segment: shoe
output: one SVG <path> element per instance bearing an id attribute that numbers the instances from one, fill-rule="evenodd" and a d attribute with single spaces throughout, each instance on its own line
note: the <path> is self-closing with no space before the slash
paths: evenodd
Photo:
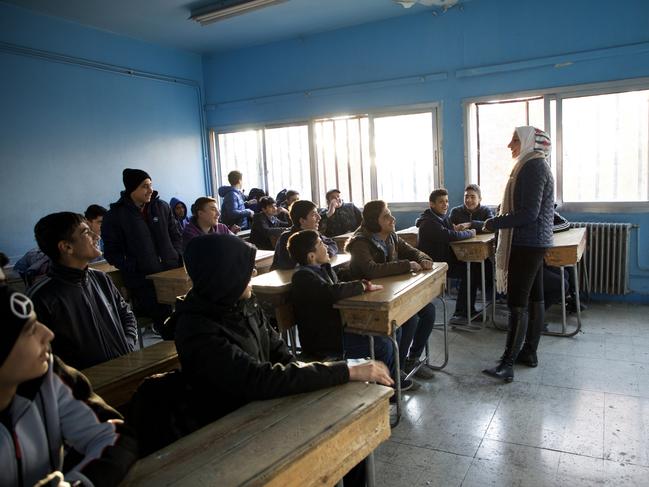
<path id="1" fill-rule="evenodd" d="M 432 368 L 427 364 L 421 362 L 423 361 L 407 358 L 405 365 L 405 371 L 407 375 L 420 364 L 421 364 L 415 373 L 414 376 L 420 379 L 427 380 L 434 378 L 434 372 Z"/>
<path id="2" fill-rule="evenodd" d="M 449 324 L 462 325 L 466 325 L 468 322 L 466 314 L 456 313 L 455 312 L 449 320 Z"/>
<path id="3" fill-rule="evenodd" d="M 521 349 L 527 333 L 528 319 L 527 308 L 517 307 L 510 308 L 509 327 L 507 335 L 505 351 L 499 363 L 496 367 L 485 369 L 481 372 L 491 377 L 504 380 L 506 382 L 512 382 L 514 377 L 513 364 Z"/>
<path id="4" fill-rule="evenodd" d="M 413 392 L 417 390 L 421 387 L 417 382 L 411 379 L 407 379 L 405 378 L 407 374 L 403 371 L 401 371 L 401 392 L 409 391 L 413 391 Z"/>

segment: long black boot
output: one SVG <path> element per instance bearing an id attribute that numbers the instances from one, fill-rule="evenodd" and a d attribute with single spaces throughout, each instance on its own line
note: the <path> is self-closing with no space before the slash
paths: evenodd
<path id="1" fill-rule="evenodd" d="M 516 358 L 521 349 L 526 336 L 528 317 L 526 308 L 518 307 L 510 307 L 509 326 L 507 337 L 505 351 L 498 365 L 494 368 L 486 369 L 481 372 L 495 378 L 502 379 L 506 382 L 512 382 L 514 377 L 513 365 Z"/>
<path id="2" fill-rule="evenodd" d="M 528 324 L 525 342 L 515 362 L 531 367 L 538 367 L 538 362 L 537 351 L 544 325 L 544 314 L 545 310 L 544 301 L 538 302 L 530 302 L 528 305 L 528 311 L 529 315 Z"/>

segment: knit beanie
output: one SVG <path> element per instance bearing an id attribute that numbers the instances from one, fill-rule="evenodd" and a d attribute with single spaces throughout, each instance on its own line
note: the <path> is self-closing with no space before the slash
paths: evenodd
<path id="1" fill-rule="evenodd" d="M 35 316 L 33 302 L 25 295 L 15 291 L 7 286 L 0 286 L 0 366 L 2 366 L 10 353 L 24 326 L 31 318 Z"/>
<path id="2" fill-rule="evenodd" d="M 123 170 L 123 182 L 127 195 L 130 195 L 146 178 L 151 179 L 148 173 L 142 170 L 138 169 L 133 169 L 127 168 Z"/>

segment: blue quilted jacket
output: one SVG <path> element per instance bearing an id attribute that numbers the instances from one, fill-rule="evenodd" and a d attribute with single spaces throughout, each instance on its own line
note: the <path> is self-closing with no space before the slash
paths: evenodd
<path id="1" fill-rule="evenodd" d="M 514 207 L 513 212 L 493 218 L 493 225 L 494 229 L 509 228 L 514 228 L 512 245 L 536 247 L 550 247 L 553 241 L 554 191 L 554 180 L 549 166 L 543 157 L 527 161 L 519 173 L 514 192 Z"/>

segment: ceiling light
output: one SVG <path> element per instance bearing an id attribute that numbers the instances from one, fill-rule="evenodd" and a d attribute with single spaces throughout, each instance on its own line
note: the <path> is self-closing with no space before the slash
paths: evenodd
<path id="1" fill-rule="evenodd" d="M 196 10 L 191 13 L 190 19 L 195 21 L 204 26 L 215 22 L 246 13 L 262 8 L 284 2 L 287 0 L 224 0 L 218 3 Z"/>

